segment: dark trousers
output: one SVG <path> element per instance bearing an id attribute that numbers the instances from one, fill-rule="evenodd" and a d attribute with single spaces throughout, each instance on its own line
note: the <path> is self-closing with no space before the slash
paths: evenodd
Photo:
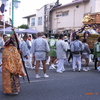
<path id="1" fill-rule="evenodd" d="M 97 65 L 98 59 L 96 58 L 94 58 L 94 62 L 95 70 L 97 70 Z"/>

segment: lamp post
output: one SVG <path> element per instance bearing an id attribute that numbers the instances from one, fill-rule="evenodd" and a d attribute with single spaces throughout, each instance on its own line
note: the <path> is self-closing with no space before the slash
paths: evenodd
<path id="1" fill-rule="evenodd" d="M 17 8 L 18 8 L 18 4 L 21 2 L 17 0 L 12 0 L 12 29 L 14 26 L 14 7 Z"/>
<path id="2" fill-rule="evenodd" d="M 14 26 L 14 8 L 18 8 L 18 4 L 21 2 L 17 0 L 12 0 L 12 29 Z M 6 5 L 7 1 L 10 1 L 8 0 L 1 0 L 2 2 L 2 4 Z"/>

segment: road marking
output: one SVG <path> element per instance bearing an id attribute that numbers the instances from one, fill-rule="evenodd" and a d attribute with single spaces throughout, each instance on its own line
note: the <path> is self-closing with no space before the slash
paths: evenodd
<path id="1" fill-rule="evenodd" d="M 42 82 L 53 81 L 62 80 L 66 80 L 67 79 L 68 80 L 72 78 L 68 78 L 56 79 L 46 79 L 46 78 L 42 80 L 36 79 L 38 80 L 34 79 L 36 80 L 31 80 L 30 83 L 36 82 L 34 83 L 38 82 Z M 28 81 L 23 81 L 25 80 L 19 82 L 22 84 L 25 83 L 28 83 Z M 0 83 L 1 86 L 3 84 L 1 83 Z"/>
<path id="2" fill-rule="evenodd" d="M 30 83 L 37 82 L 42 82 L 51 81 L 55 81 L 55 79 L 52 79 L 41 80 L 37 79 L 38 80 L 34 80 L 30 81 Z M 62 79 L 56 79 L 57 80 L 63 80 L 67 79 L 67 80 L 72 78 L 64 78 Z M 19 82 L 22 83 L 27 83 L 29 81 L 22 81 L 24 82 Z"/>

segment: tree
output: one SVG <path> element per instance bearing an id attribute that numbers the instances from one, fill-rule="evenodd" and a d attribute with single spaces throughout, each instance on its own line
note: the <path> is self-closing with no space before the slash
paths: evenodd
<path id="1" fill-rule="evenodd" d="M 29 25 L 23 24 L 19 26 L 17 27 L 19 28 L 26 29 L 30 28 L 27 26 Z"/>

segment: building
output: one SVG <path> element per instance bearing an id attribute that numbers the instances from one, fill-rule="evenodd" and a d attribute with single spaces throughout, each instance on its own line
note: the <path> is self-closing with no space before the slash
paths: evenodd
<path id="1" fill-rule="evenodd" d="M 99 7 L 100 3 L 100 0 L 74 0 L 74 1 L 68 4 L 57 7 L 52 9 L 51 14 L 51 23 L 50 27 L 52 31 L 53 29 L 54 33 L 56 29 L 56 31 L 64 31 L 72 29 L 72 28 L 77 30 L 78 29 L 82 26 L 82 20 L 84 16 L 84 15 L 89 14 L 96 13 L 100 12 L 100 5 Z"/>
<path id="2" fill-rule="evenodd" d="M 35 31 L 36 29 L 36 14 L 33 14 L 28 16 L 22 17 L 27 19 L 27 23 L 29 27 L 34 29 Z"/>
<path id="3" fill-rule="evenodd" d="M 0 28 L 1 30 L 4 26 L 7 27 L 11 26 L 11 18 L 9 16 L 9 10 L 10 12 L 9 7 L 10 6 L 6 6 L 5 11 L 5 13 L 1 13 L 1 10 L 0 13 Z M 0 5 L 2 5 L 2 2 L 0 2 Z"/>
<path id="4" fill-rule="evenodd" d="M 88 14 L 99 13 L 100 11 L 100 0 L 74 0 L 70 3 L 64 5 L 60 5 L 58 1 L 60 1 L 58 0 L 57 1 L 56 3 L 52 5 L 49 4 L 49 6 L 47 5 L 45 5 L 36 12 L 36 30 L 41 31 L 43 31 L 47 33 L 51 33 L 54 34 L 60 31 L 61 32 L 65 32 L 65 33 L 72 29 L 76 29 L 76 30 L 83 26 L 82 21 L 82 20 L 84 16 L 84 15 Z M 58 3 L 56 6 L 55 4 L 57 3 L 58 2 Z"/>
<path id="5" fill-rule="evenodd" d="M 47 4 L 42 7 L 41 8 L 36 10 L 36 14 L 31 15 L 23 17 L 24 18 L 28 19 L 27 20 L 27 23 L 29 27 L 39 31 L 42 32 L 47 32 L 45 33 L 49 32 L 49 28 L 48 28 L 50 21 L 50 10 L 54 7 L 55 3 L 49 3 L 51 4 Z"/>

